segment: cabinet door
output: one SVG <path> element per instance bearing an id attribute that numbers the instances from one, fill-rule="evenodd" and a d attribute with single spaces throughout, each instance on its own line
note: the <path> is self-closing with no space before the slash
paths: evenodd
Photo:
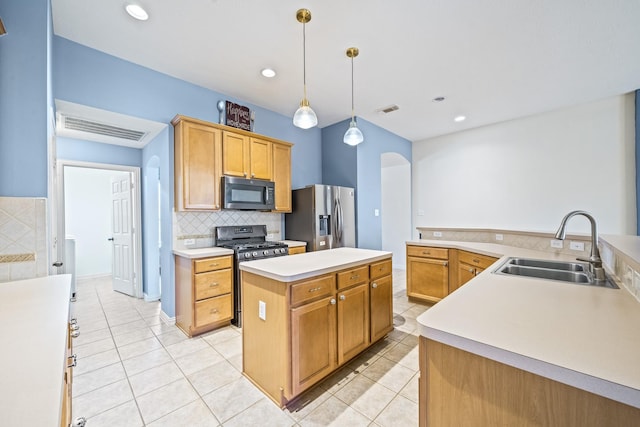
<path id="1" fill-rule="evenodd" d="M 292 394 L 297 395 L 319 381 L 334 370 L 336 366 L 336 299 L 331 296 L 323 299 L 291 310 L 291 330 Z"/>
<path id="2" fill-rule="evenodd" d="M 228 175 L 232 176 L 245 177 L 249 176 L 246 167 L 249 157 L 247 137 L 231 132 L 224 131 L 222 141 L 222 171 L 223 175 Z"/>
<path id="3" fill-rule="evenodd" d="M 369 315 L 369 283 L 363 283 L 338 294 L 338 364 L 341 365 L 362 351 L 369 345 L 369 332 L 370 328 Z"/>
<path id="4" fill-rule="evenodd" d="M 463 285 L 470 280 L 477 274 L 475 269 L 476 268 L 464 263 L 458 263 L 458 281 L 457 286 L 451 285 L 449 292 L 452 292 Z"/>
<path id="5" fill-rule="evenodd" d="M 267 180 L 272 180 L 272 151 L 271 142 L 255 138 L 250 138 L 249 155 L 250 162 L 249 167 L 250 177 L 253 178 Z"/>
<path id="6" fill-rule="evenodd" d="M 177 148 L 180 152 L 176 157 L 176 162 L 182 164 L 176 165 L 180 175 L 178 179 L 182 180 L 182 188 L 176 189 L 183 195 L 178 201 L 178 210 L 216 210 L 220 208 L 220 178 L 221 174 L 219 162 L 220 156 L 220 130 L 193 123 L 183 122 L 182 134 L 178 140 Z"/>
<path id="7" fill-rule="evenodd" d="M 273 164 L 273 180 L 275 183 L 275 211 L 280 212 L 292 212 L 291 179 L 291 147 L 287 145 L 274 143 L 272 144 Z"/>
<path id="8" fill-rule="evenodd" d="M 393 303 L 392 276 L 388 275 L 371 281 L 370 294 L 371 342 L 374 342 L 383 337 L 388 333 L 393 330 Z"/>
<path id="9" fill-rule="evenodd" d="M 411 257 L 407 257 L 407 295 L 433 302 L 438 302 L 448 294 L 448 261 L 427 258 Z"/>

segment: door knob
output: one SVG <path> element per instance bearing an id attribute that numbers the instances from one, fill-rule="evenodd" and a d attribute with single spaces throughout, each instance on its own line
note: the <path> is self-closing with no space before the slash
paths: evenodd
<path id="1" fill-rule="evenodd" d="M 61 267 L 63 266 L 63 262 L 59 261 L 57 261 L 52 264 L 55 267 Z"/>
<path id="2" fill-rule="evenodd" d="M 114 241 L 114 238 L 112 237 L 107 239 L 109 241 Z"/>

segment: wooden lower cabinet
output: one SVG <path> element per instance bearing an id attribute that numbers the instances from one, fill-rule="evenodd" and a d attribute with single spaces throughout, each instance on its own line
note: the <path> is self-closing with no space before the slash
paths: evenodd
<path id="1" fill-rule="evenodd" d="M 610 399 L 471 353 L 420 336 L 419 347 L 420 378 L 419 383 L 419 423 L 420 427 L 433 426 L 472 426 L 483 427 L 504 426 L 535 427 L 539 426 L 594 427 L 608 426 L 625 427 L 637 426 L 640 419 L 640 409 L 632 407 Z"/>
<path id="2" fill-rule="evenodd" d="M 457 250 L 457 279 L 453 280 L 450 280 L 449 293 L 450 293 L 460 287 L 479 274 L 494 263 L 498 258 L 483 255 L 461 250 Z"/>
<path id="3" fill-rule="evenodd" d="M 428 302 L 437 302 L 449 294 L 449 265 L 448 256 L 449 250 L 445 248 L 435 248 L 419 246 L 407 246 L 407 295 L 412 298 L 416 298 Z"/>
<path id="4" fill-rule="evenodd" d="M 176 278 L 175 282 L 176 290 L 176 325 L 186 334 L 191 337 L 228 324 L 233 316 L 233 260 L 232 255 L 225 256 L 194 259 L 175 256 L 176 265 L 175 270 Z"/>
<path id="5" fill-rule="evenodd" d="M 293 255 L 302 253 L 306 253 L 306 247 L 304 246 L 296 246 L 294 247 L 289 247 L 288 252 L 289 255 Z"/>
<path id="6" fill-rule="evenodd" d="M 284 407 L 306 390 L 323 379 L 392 330 L 392 290 L 391 259 L 376 267 L 379 271 L 381 267 L 384 275 L 370 281 L 370 269 L 377 264 L 367 264 L 291 283 L 286 283 L 244 271 L 242 273 L 243 312 L 243 373 L 260 389 L 280 406 Z"/>
<path id="7" fill-rule="evenodd" d="M 326 376 L 336 368 L 336 305 L 334 297 L 330 296 L 323 299 L 291 310 L 292 366 L 292 394 L 297 395 Z"/>

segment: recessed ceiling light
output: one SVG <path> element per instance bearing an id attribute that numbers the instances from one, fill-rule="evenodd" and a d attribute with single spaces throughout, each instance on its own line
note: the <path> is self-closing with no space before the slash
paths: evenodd
<path id="1" fill-rule="evenodd" d="M 462 115 L 458 115 L 460 116 L 456 116 L 454 119 L 455 122 L 461 122 L 465 120 L 466 120 L 466 116 Z"/>
<path id="2" fill-rule="evenodd" d="M 435 102 L 441 102 L 445 100 L 445 97 L 441 96 L 437 97 L 432 100 Z"/>
<path id="3" fill-rule="evenodd" d="M 137 4 L 128 4 L 125 8 L 128 14 L 137 20 L 146 21 L 149 17 L 148 13 L 141 6 Z"/>
<path id="4" fill-rule="evenodd" d="M 270 68 L 265 68 L 261 70 L 261 74 L 265 77 L 270 78 L 275 77 L 276 73 L 275 70 L 274 70 Z"/>

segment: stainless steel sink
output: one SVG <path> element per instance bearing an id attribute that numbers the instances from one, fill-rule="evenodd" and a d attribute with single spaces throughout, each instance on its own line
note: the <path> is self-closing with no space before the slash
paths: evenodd
<path id="1" fill-rule="evenodd" d="M 608 277 L 604 280 L 595 280 L 594 276 L 589 271 L 589 267 L 588 263 L 574 262 L 555 261 L 510 257 L 493 272 L 497 274 L 521 276 L 540 279 L 560 281 L 570 283 L 603 287 L 618 289 L 618 286 Z"/>

